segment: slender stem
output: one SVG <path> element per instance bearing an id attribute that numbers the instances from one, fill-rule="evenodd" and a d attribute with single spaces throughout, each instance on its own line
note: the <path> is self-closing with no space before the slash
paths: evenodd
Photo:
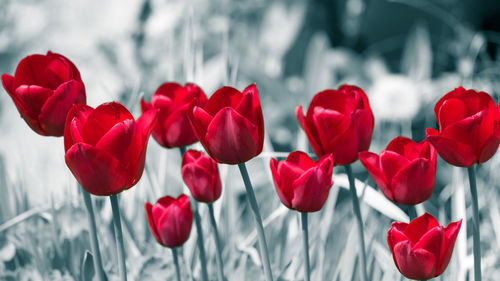
<path id="1" fill-rule="evenodd" d="M 112 209 L 113 217 L 113 221 L 115 233 L 115 238 L 117 246 L 117 251 L 120 279 L 123 281 L 127 281 L 127 277 L 125 259 L 125 255 L 122 231 L 120 213 L 118 203 L 118 199 L 117 195 L 111 195 L 110 198 Z"/>
<path id="2" fill-rule="evenodd" d="M 181 277 L 179 263 L 178 259 L 177 248 L 171 248 L 171 249 L 176 270 L 177 281 L 181 281 Z"/>
<path id="3" fill-rule="evenodd" d="M 308 213 L 306 212 L 302 212 L 301 215 L 302 222 L 303 242 L 304 247 L 305 271 L 305 279 L 306 281 L 310 281 L 310 271 L 309 250 L 309 246 L 308 239 L 309 241 L 308 228 Z"/>
<path id="4" fill-rule="evenodd" d="M 481 270 L 481 259 L 480 238 L 479 215 L 478 199 L 477 192 L 476 180 L 475 171 L 475 166 L 467 167 L 468 171 L 471 194 L 473 212 L 473 243 L 474 265 L 474 271 L 475 281 L 481 281 L 482 277 Z"/>
<path id="5" fill-rule="evenodd" d="M 360 266 L 362 271 L 362 280 L 368 281 L 366 266 L 367 265 L 366 256 L 365 244 L 364 235 L 363 223 L 361 214 L 360 207 L 355 185 L 355 181 L 350 164 L 344 165 L 344 167 L 348 177 L 353 205 L 353 210 L 357 219 L 359 238 L 360 242 L 361 262 Z"/>
<path id="6" fill-rule="evenodd" d="M 82 192 L 84 200 L 88 215 L 89 231 L 90 241 L 91 247 L 93 254 L 93 258 L 94 266 L 96 273 L 98 281 L 105 281 L 104 272 L 102 264 L 102 261 L 97 234 L 95 218 L 91 196 L 89 193 L 82 188 Z"/>
<path id="7" fill-rule="evenodd" d="M 181 157 L 181 162 L 182 160 L 182 159 L 186 151 L 186 147 L 184 146 L 180 146 L 179 148 Z"/>
<path id="8" fill-rule="evenodd" d="M 218 275 L 218 280 L 220 281 L 225 281 L 223 268 L 222 253 L 222 249 L 220 241 L 219 235 L 215 218 L 214 214 L 213 203 L 207 203 L 209 211 L 211 224 L 215 242 L 216 248 L 216 257 L 218 269 L 217 273 Z"/>
<path id="9" fill-rule="evenodd" d="M 206 262 L 206 257 L 204 245 L 204 241 L 203 234 L 200 217 L 198 210 L 197 202 L 193 200 L 193 211 L 197 233 L 197 241 L 199 250 L 201 267 L 202 273 L 202 280 L 207 281 L 208 281 L 208 276 Z"/>
<path id="10" fill-rule="evenodd" d="M 410 221 L 411 221 L 417 217 L 416 209 L 415 205 L 408 205 L 407 208 L 408 214 Z"/>
<path id="11" fill-rule="evenodd" d="M 250 179 L 246 168 L 245 163 L 239 163 L 238 166 L 243 179 L 246 190 L 248 200 L 253 213 L 256 225 L 258 235 L 260 252 L 261 257 L 263 260 L 263 264 L 265 276 L 267 281 L 271 281 L 273 280 L 267 246 L 264 229 L 262 222 L 262 219 L 260 214 L 259 209 Z"/>

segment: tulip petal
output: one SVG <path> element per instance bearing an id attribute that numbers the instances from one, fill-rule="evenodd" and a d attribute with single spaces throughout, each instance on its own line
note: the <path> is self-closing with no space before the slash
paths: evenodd
<path id="1" fill-rule="evenodd" d="M 87 120 L 89 115 L 94 109 L 84 104 L 76 104 L 72 106 L 67 115 L 65 123 L 64 138 L 64 146 L 66 151 L 74 144 L 78 142 L 83 142 L 82 131 L 84 125 Z"/>
<path id="2" fill-rule="evenodd" d="M 163 125 L 165 136 L 164 134 L 165 143 L 167 147 L 175 147 L 186 146 L 199 141 L 195 134 L 187 117 L 188 103 L 178 108 L 170 114 L 166 120 L 165 119 Z"/>
<path id="3" fill-rule="evenodd" d="M 358 110 L 352 115 L 354 124 L 357 129 L 358 135 L 358 148 L 356 152 L 368 150 L 371 142 L 374 124 L 374 120 L 373 113 L 369 110 Z"/>
<path id="4" fill-rule="evenodd" d="M 437 266 L 437 270 L 436 275 L 443 273 L 450 261 L 453 251 L 456 239 L 461 227 L 462 220 L 458 220 L 460 221 L 450 223 L 444 230 L 444 242 L 442 246 L 442 250 L 440 255 L 440 259 Z"/>
<path id="5" fill-rule="evenodd" d="M 315 167 L 308 170 L 293 182 L 294 191 L 294 195 L 292 199 L 292 204 L 293 208 L 301 212 L 314 212 L 318 211 L 322 208 L 328 197 L 330 189 L 333 183 L 333 182 L 330 176 L 318 167 Z"/>
<path id="6" fill-rule="evenodd" d="M 410 139 L 405 137 L 399 136 L 392 140 L 387 147 L 386 150 L 393 151 L 405 157 L 410 161 L 419 158 L 430 158 L 430 153 L 429 144 L 425 141 L 418 143 Z"/>
<path id="7" fill-rule="evenodd" d="M 3 74 L 1 77 L 2 83 L 4 88 L 11 97 L 13 98 L 14 92 L 15 94 L 14 83 L 14 77 L 10 75 L 6 74 Z"/>
<path id="8" fill-rule="evenodd" d="M 153 218 L 152 210 L 153 206 L 148 202 L 146 202 L 145 205 L 145 207 L 147 219 L 151 232 L 156 240 L 159 242 L 157 243 L 163 244 L 160 237 L 158 233 L 156 224 Z"/>
<path id="9" fill-rule="evenodd" d="M 399 170 L 394 176 L 391 183 L 392 193 L 395 201 L 401 204 L 410 205 L 418 204 L 427 200 L 431 197 L 433 190 L 435 178 L 435 169 L 432 163 L 426 159 L 420 158 L 414 160 L 408 165 Z"/>
<path id="10" fill-rule="evenodd" d="M 141 112 L 143 113 L 153 108 L 151 103 L 146 102 L 145 100 L 141 98 L 140 104 L 141 108 Z"/>
<path id="11" fill-rule="evenodd" d="M 408 224 L 407 223 L 399 222 L 393 222 L 392 225 L 387 234 L 387 239 L 390 250 L 393 251 L 394 246 L 400 242 L 404 241 L 408 241 L 409 239 L 404 232 Z"/>
<path id="12" fill-rule="evenodd" d="M 303 113 L 303 109 L 301 105 L 297 106 L 295 111 L 298 122 L 300 126 L 304 131 L 305 132 L 311 146 L 316 155 L 319 157 L 323 156 L 325 153 L 321 148 L 319 139 L 320 138 L 316 139 L 316 134 L 311 131 L 313 129 L 315 133 L 316 132 L 312 126 L 310 131 L 310 129 L 306 121 L 306 118 Z"/>
<path id="13" fill-rule="evenodd" d="M 184 181 L 191 192 L 194 198 L 198 201 L 208 203 L 213 202 L 219 198 L 221 193 L 221 189 L 220 178 L 218 181 L 215 179 L 219 178 L 218 173 L 214 175 L 211 171 L 209 171 L 202 166 L 191 163 L 183 166 L 182 169 L 182 176 Z"/>
<path id="14" fill-rule="evenodd" d="M 209 126 L 213 119 L 213 116 L 207 113 L 203 108 L 196 106 L 193 107 L 193 103 L 188 109 L 188 118 L 190 121 L 193 129 L 199 140 L 203 142 L 207 131 Z"/>
<path id="15" fill-rule="evenodd" d="M 171 248 L 180 246 L 186 241 L 189 236 L 191 230 L 192 222 L 192 212 L 190 208 L 180 207 L 184 205 L 179 205 L 174 202 L 172 203 L 158 220 L 157 222 L 159 234 L 164 245 Z"/>
<path id="16" fill-rule="evenodd" d="M 415 250 L 419 249 L 423 249 L 434 255 L 436 262 L 440 262 L 439 261 L 441 255 L 442 245 L 444 241 L 444 232 L 443 227 L 437 226 L 427 231 L 420 239 L 417 243 L 413 245 L 413 249 Z M 436 268 L 437 270 L 437 263 Z"/>
<path id="17" fill-rule="evenodd" d="M 243 96 L 238 90 L 231 87 L 226 86 L 219 89 L 212 95 L 205 106 L 203 107 L 206 112 L 212 116 L 215 116 L 222 109 L 226 107 L 230 107 L 231 108 L 236 109 L 240 102 Z"/>
<path id="18" fill-rule="evenodd" d="M 259 138 L 257 127 L 237 112 L 231 108 L 227 107 L 217 113 L 208 128 L 205 138 L 207 150 L 212 157 L 219 162 L 230 164 L 236 164 L 245 162 L 257 155 L 261 140 Z"/>
<path id="19" fill-rule="evenodd" d="M 293 197 L 293 190 L 291 184 L 287 184 L 283 183 L 282 178 L 286 180 L 286 176 L 282 176 L 279 170 L 280 166 L 284 166 L 275 159 L 271 158 L 270 162 L 270 166 L 276 191 L 282 203 L 288 208 L 293 209 L 291 201 Z M 302 172 L 298 167 L 288 166 L 288 169 L 280 168 L 285 171 L 284 173 L 288 172 L 289 168 L 293 174 L 298 175 Z M 294 173 L 292 169 L 297 169 Z"/>
<path id="20" fill-rule="evenodd" d="M 286 160 L 288 162 L 294 164 L 299 167 L 304 171 L 317 165 L 316 164 L 306 153 L 305 153 L 301 151 L 295 151 L 291 153 L 290 153 Z"/>
<path id="21" fill-rule="evenodd" d="M 367 151 L 359 152 L 359 158 L 361 162 L 365 167 L 377 185 L 387 198 L 394 202 L 394 196 L 393 196 L 391 188 L 382 168 L 380 161 L 380 157 L 373 153 Z"/>
<path id="22" fill-rule="evenodd" d="M 401 273 L 406 277 L 411 279 L 420 280 L 426 280 L 434 277 L 436 272 L 436 259 L 434 255 L 426 250 L 422 249 L 413 250 L 410 241 L 405 241 L 399 243 L 395 245 L 393 254 L 398 268 Z"/>
<path id="23" fill-rule="evenodd" d="M 111 195 L 116 194 L 122 191 L 126 183 L 126 174 L 120 162 L 109 153 L 84 143 L 77 143 L 70 148 L 66 153 L 65 157 L 66 163 L 73 174 L 78 181 L 87 192 L 96 195 Z"/>
<path id="24" fill-rule="evenodd" d="M 64 133 L 64 125 L 68 112 L 73 104 L 86 104 L 86 98 L 84 84 L 75 80 L 71 80 L 60 85 L 48 99 L 42 107 L 38 118 L 42 127 L 47 133 L 48 135 L 57 136 L 62 136 Z"/>
<path id="25" fill-rule="evenodd" d="M 444 101 L 442 105 L 439 110 L 439 114 L 437 118 L 439 124 L 440 132 L 449 126 L 449 125 L 464 119 L 468 116 L 468 114 L 466 106 L 462 100 L 454 98 L 449 99 Z"/>
<path id="26" fill-rule="evenodd" d="M 471 147 L 465 144 L 459 142 L 455 140 L 444 136 L 439 134 L 435 129 L 429 128 L 426 131 L 427 136 L 427 140 L 436 148 L 437 152 L 441 157 L 443 159 L 450 164 L 456 166 L 464 167 L 468 167 L 474 164 L 476 160 L 476 157 Z"/>
<path id="27" fill-rule="evenodd" d="M 88 118 L 86 123 L 83 128 L 83 137 L 86 143 L 93 145 L 96 145 L 100 138 L 112 128 L 116 124 L 125 120 L 130 119 L 134 119 L 130 113 L 124 106 L 119 103 L 115 102 L 111 102 L 109 103 L 105 103 L 99 106 L 92 112 Z"/>
<path id="28" fill-rule="evenodd" d="M 53 91 L 58 85 L 46 85 L 44 77 L 45 73 L 45 69 L 48 63 L 49 58 L 43 55 L 38 54 L 34 54 L 26 57 L 21 60 L 16 69 L 14 77 L 14 89 L 22 85 L 37 85 L 51 89 L 52 86 L 54 86 L 52 89 Z"/>
<path id="29" fill-rule="evenodd" d="M 114 125 L 106 134 L 102 136 L 96 145 L 96 148 L 107 152 L 114 156 L 117 160 L 121 162 L 127 150 L 131 143 L 134 131 L 135 121 L 130 119 L 128 119 Z"/>
<path id="30" fill-rule="evenodd" d="M 413 243 L 417 243 L 426 232 L 431 229 L 439 225 L 435 218 L 426 212 L 425 214 L 412 220 L 408 225 L 405 230 L 405 233 L 411 241 Z"/>
<path id="31" fill-rule="evenodd" d="M 15 89 L 15 94 L 22 107 L 23 111 L 33 119 L 38 120 L 38 116 L 40 113 L 42 107 L 47 100 L 53 93 L 53 91 L 49 89 L 34 85 L 29 86 L 27 85 L 23 85 Z"/>
<path id="32" fill-rule="evenodd" d="M 411 162 L 403 156 L 397 153 L 387 150 L 385 150 L 380 153 L 380 164 L 385 175 L 388 183 L 391 184 L 393 178 L 400 170 L 408 165 Z M 391 192 L 392 194 L 393 188 L 391 185 Z"/>

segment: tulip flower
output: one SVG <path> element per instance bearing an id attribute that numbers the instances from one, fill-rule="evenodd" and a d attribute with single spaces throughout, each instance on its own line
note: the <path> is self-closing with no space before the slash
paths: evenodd
<path id="1" fill-rule="evenodd" d="M 184 181 L 195 199 L 200 202 L 209 203 L 213 202 L 219 198 L 221 194 L 221 183 L 217 163 L 211 158 L 207 156 L 201 151 L 189 150 L 184 155 L 182 163 L 182 176 Z"/>
<path id="2" fill-rule="evenodd" d="M 332 152 L 335 161 L 335 165 L 344 165 L 352 163 L 358 159 L 358 152 L 368 150 L 370 145 L 374 122 L 373 114 L 370 108 L 367 96 L 360 88 L 348 85 L 342 85 L 336 90 L 325 90 L 316 94 L 313 98 L 307 111 L 307 115 L 304 117 L 302 106 L 299 105 L 296 109 L 296 114 L 299 124 L 305 132 L 312 148 L 318 157 Z"/>
<path id="3" fill-rule="evenodd" d="M 378 155 L 367 151 L 359 153 L 359 158 L 386 197 L 394 202 L 407 205 L 414 205 L 420 203 L 429 199 L 432 194 L 435 180 L 436 162 L 437 155 L 434 147 L 425 140 L 419 143 L 405 137 L 398 137 L 391 141 L 385 150 Z"/>
<path id="4" fill-rule="evenodd" d="M 86 104 L 86 99 L 85 88 L 78 70 L 70 60 L 59 54 L 53 53 L 49 51 L 46 55 L 36 54 L 25 57 L 18 65 L 14 76 L 3 74 L 1 78 L 3 86 L 12 99 L 21 116 L 33 131 L 44 136 L 62 136 L 64 132 L 64 127 L 66 116 L 73 104 Z"/>
<path id="5" fill-rule="evenodd" d="M 299 151 L 295 151 L 290 154 L 285 161 L 278 161 L 272 158 L 270 164 L 274 182 L 278 196 L 283 204 L 290 209 L 294 209 L 300 212 L 315 212 L 321 209 L 328 197 L 329 191 L 332 185 L 333 158 L 331 154 L 326 154 L 315 163 L 306 153 Z"/>
<path id="6" fill-rule="evenodd" d="M 207 100 L 205 93 L 195 84 L 188 83 L 184 86 L 174 83 L 163 83 L 156 91 L 153 95 L 150 104 L 141 99 L 141 108 L 143 113 L 151 109 L 159 109 L 158 120 L 157 124 L 153 128 L 152 134 L 155 140 L 162 146 L 168 148 L 186 146 L 195 143 L 198 139 L 195 134 L 187 117 L 187 111 L 190 104 L 194 102 L 199 106 L 204 106 Z"/>
<path id="7" fill-rule="evenodd" d="M 439 127 L 439 131 L 431 128 L 427 128 L 427 140 L 434 145 L 438 153 L 445 161 L 454 166 L 469 167 L 477 163 L 483 163 L 490 159 L 495 153 L 500 143 L 500 125 L 499 110 L 490 96 L 484 92 L 478 92 L 474 90 L 466 90 L 462 87 L 458 87 L 441 98 L 435 106 L 434 111 Z"/>
<path id="8" fill-rule="evenodd" d="M 436 219 L 426 212 L 425 214 L 411 221 L 409 224 L 400 222 L 394 222 L 388 232 L 387 237 L 388 244 L 397 268 L 404 276 L 410 279 L 421 280 L 427 280 L 438 276 L 442 274 L 448 265 L 451 258 L 456 238 L 460 229 L 462 220 L 450 223 L 447 227 L 440 226 Z"/>
<path id="9" fill-rule="evenodd" d="M 102 104 L 95 109 L 85 105 L 74 105 L 69 113 L 66 121 L 64 139 L 66 164 L 78 181 L 87 192 L 96 195 L 112 195 L 117 194 L 133 186 L 138 182 L 142 175 L 144 167 L 147 144 L 153 126 L 156 119 L 157 112 L 153 110 L 146 112 L 136 121 L 127 109 L 117 102 Z"/>
<path id="10" fill-rule="evenodd" d="M 189 237 L 193 220 L 193 214 L 188 197 L 184 193 L 175 199 L 170 196 L 166 196 L 159 199 L 156 204 L 145 203 L 145 208 L 150 229 L 156 240 L 163 246 L 171 248 L 179 247 L 185 243 Z"/>
<path id="11" fill-rule="evenodd" d="M 191 109 L 188 111 L 188 115 L 197 136 L 203 146 L 210 156 L 220 163 L 231 164 L 237 164 L 246 162 L 261 153 L 263 147 L 264 129 L 263 117 L 257 89 L 254 83 L 245 89 L 242 93 L 235 89 L 230 87 L 224 87 L 216 91 L 209 99 L 205 106 L 192 105 Z"/>

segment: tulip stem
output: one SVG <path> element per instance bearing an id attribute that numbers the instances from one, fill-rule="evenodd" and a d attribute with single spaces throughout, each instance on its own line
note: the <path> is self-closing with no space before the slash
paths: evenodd
<path id="1" fill-rule="evenodd" d="M 481 281 L 482 277 L 481 276 L 481 260 L 480 237 L 479 217 L 478 204 L 478 199 L 476 181 L 475 170 L 475 166 L 467 167 L 468 171 L 471 194 L 473 212 L 473 243 L 474 265 L 474 271 L 475 281 Z"/>
<path id="2" fill-rule="evenodd" d="M 215 242 L 216 248 L 216 257 L 218 268 L 218 280 L 220 281 L 225 281 L 223 269 L 222 253 L 222 249 L 220 241 L 219 235 L 215 218 L 214 214 L 213 203 L 207 203 L 209 211 L 211 224 Z"/>
<path id="3" fill-rule="evenodd" d="M 246 190 L 248 200 L 254 216 L 259 242 L 260 253 L 263 260 L 264 273 L 265 273 L 267 281 L 271 281 L 273 280 L 270 263 L 265 235 L 264 228 L 262 223 L 262 219 L 260 214 L 259 209 L 250 179 L 246 167 L 245 163 L 239 163 L 238 166 L 243 179 Z"/>
<path id="4" fill-rule="evenodd" d="M 357 219 L 358 229 L 360 244 L 361 260 L 362 280 L 368 281 L 366 267 L 367 262 L 366 261 L 366 255 L 365 246 L 364 233 L 362 215 L 361 216 L 360 206 L 357 194 L 355 185 L 355 181 L 350 164 L 344 166 L 349 181 L 350 191 L 352 199 L 353 205 L 353 210 Z"/>
<path id="5" fill-rule="evenodd" d="M 176 270 L 177 281 L 181 281 L 181 277 L 179 264 L 178 257 L 177 248 L 171 248 L 172 254 L 173 255 L 173 259 Z"/>
<path id="6" fill-rule="evenodd" d="M 93 254 L 93 258 L 94 266 L 96 273 L 98 281 L 105 281 L 104 270 L 103 271 L 102 261 L 97 234 L 95 218 L 91 196 L 88 192 L 81 188 L 84 200 L 88 215 L 89 231 L 90 241 L 91 247 Z"/>
<path id="7" fill-rule="evenodd" d="M 125 255 L 123 239 L 123 235 L 122 231 L 120 214 L 117 195 L 111 195 L 110 198 L 112 209 L 113 216 L 113 220 L 117 250 L 118 261 L 120 278 L 122 281 L 126 281 L 127 279 L 125 259 Z"/>
<path id="8" fill-rule="evenodd" d="M 306 212 L 302 212 L 301 215 L 302 222 L 303 242 L 304 247 L 305 273 L 305 279 L 306 281 L 310 281 L 310 271 L 309 250 L 309 246 L 308 239 L 309 241 L 308 228 L 308 213 Z"/>
<path id="9" fill-rule="evenodd" d="M 199 251 L 201 267 L 202 276 L 202 280 L 204 281 L 208 281 L 208 276 L 206 262 L 206 256 L 205 252 L 203 234 L 200 217 L 198 210 L 198 206 L 196 201 L 193 201 L 193 211 L 197 233 L 197 240 Z"/>
<path id="10" fill-rule="evenodd" d="M 179 148 L 181 157 L 181 162 L 182 160 L 182 159 L 186 151 L 186 147 L 184 146 L 180 146 Z"/>
<path id="11" fill-rule="evenodd" d="M 408 210 L 408 214 L 410 221 L 411 221 L 417 217 L 416 209 L 415 205 L 408 205 L 407 210 Z"/>

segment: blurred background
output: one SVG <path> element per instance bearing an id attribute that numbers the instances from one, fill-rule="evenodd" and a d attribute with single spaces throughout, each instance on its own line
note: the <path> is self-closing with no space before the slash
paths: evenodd
<path id="1" fill-rule="evenodd" d="M 298 104 L 307 107 L 313 95 L 319 91 L 346 83 L 360 86 L 368 95 L 376 120 L 370 151 L 378 153 L 396 136 L 403 135 L 419 141 L 425 138 L 425 127 L 435 127 L 434 105 L 441 96 L 459 86 L 485 91 L 498 101 L 500 66 L 500 3 L 496 0 L 310 0 L 239 1 L 221 0 L 138 0 L 120 1 L 0 0 L 0 73 L 14 74 L 18 61 L 32 53 L 58 52 L 72 60 L 80 71 L 87 91 L 87 103 L 93 107 L 111 100 L 122 102 L 137 118 L 140 114 L 139 98 L 148 100 L 160 84 L 167 81 L 195 82 L 209 95 L 224 84 L 243 90 L 250 83 L 257 83 L 264 113 L 266 132 L 265 153 L 250 162 L 250 172 L 261 208 L 272 253 L 273 270 L 277 280 L 303 280 L 300 241 L 298 216 L 281 206 L 268 171 L 269 157 L 284 157 L 293 149 L 310 150 L 293 112 Z M 0 99 L 0 280 L 81 280 L 81 266 L 85 250 L 89 247 L 85 212 L 75 180 L 65 165 L 62 138 L 42 137 L 31 131 L 20 117 L 7 93 L 1 89 Z M 131 280 L 170 280 L 174 274 L 170 253 L 156 245 L 147 227 L 142 204 L 167 194 L 176 196 L 183 191 L 178 150 L 164 150 L 151 139 L 143 180 L 121 196 L 121 206 L 124 212 L 125 235 Z M 344 170 L 334 170 L 338 178 L 322 211 L 311 216 L 311 245 L 313 280 L 359 280 L 356 236 Z M 261 275 L 255 235 L 241 180 L 235 167 L 222 165 L 223 196 L 215 207 L 223 239 L 225 268 L 228 280 L 260 280 Z M 362 199 L 372 280 L 401 280 L 384 240 L 392 220 L 405 220 L 405 215 L 398 207 L 382 198 L 374 182 L 358 162 L 353 167 L 357 177 L 369 190 Z M 483 255 L 483 280 L 497 280 L 500 273 L 500 203 L 499 181 L 500 157 L 496 156 L 478 169 L 478 179 Z M 464 170 L 451 167 L 439 159 L 435 190 L 432 199 L 418 206 L 418 212 L 430 212 L 444 225 L 460 218 L 471 218 L 470 196 Z M 471 225 L 464 222 L 451 263 L 442 280 L 472 280 L 472 246 Z M 96 197 L 101 246 L 109 279 L 115 281 L 117 272 L 109 202 Z M 184 251 L 185 278 L 200 279 L 194 229 Z M 214 249 L 205 206 L 200 206 L 207 237 L 205 241 L 210 263 L 215 264 Z M 215 278 L 215 267 L 208 271 Z"/>

